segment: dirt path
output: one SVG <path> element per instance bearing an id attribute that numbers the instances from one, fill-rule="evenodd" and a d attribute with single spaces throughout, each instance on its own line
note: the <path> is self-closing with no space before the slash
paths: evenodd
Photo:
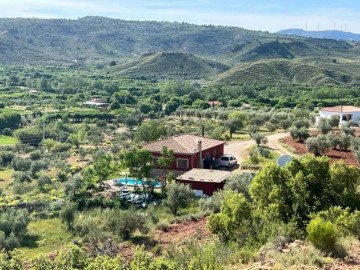
<path id="1" fill-rule="evenodd" d="M 225 145 L 225 153 L 229 154 L 233 154 L 237 159 L 239 163 L 248 158 L 248 148 L 249 148 L 255 144 L 254 140 L 249 140 L 245 141 L 237 141 L 231 142 Z M 275 134 L 267 136 L 268 140 L 268 142 L 267 146 L 281 155 L 287 154 L 289 155 L 293 155 L 293 154 L 281 145 L 279 141 L 280 139 L 284 138 L 290 134 L 288 133 L 277 133 L 279 134 Z"/>

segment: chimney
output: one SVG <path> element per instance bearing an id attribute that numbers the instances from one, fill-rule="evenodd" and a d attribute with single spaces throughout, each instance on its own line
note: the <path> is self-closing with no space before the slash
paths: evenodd
<path id="1" fill-rule="evenodd" d="M 202 152 L 202 142 L 201 140 L 197 140 L 197 150 L 199 151 L 198 154 L 198 168 L 203 168 Z"/>
<path id="2" fill-rule="evenodd" d="M 344 112 L 343 111 L 343 107 L 344 106 L 340 105 L 340 113 Z"/>

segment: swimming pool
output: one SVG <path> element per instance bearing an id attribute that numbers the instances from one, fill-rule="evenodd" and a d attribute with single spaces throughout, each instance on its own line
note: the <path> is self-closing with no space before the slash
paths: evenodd
<path id="1" fill-rule="evenodd" d="M 143 181 L 142 180 L 138 180 L 130 178 L 119 178 L 121 179 L 117 179 L 117 183 L 123 185 L 134 186 L 136 185 L 141 186 L 143 185 Z M 156 188 L 161 187 L 161 183 L 158 181 L 144 181 L 145 186 L 146 185 L 150 183 L 156 187 Z"/>

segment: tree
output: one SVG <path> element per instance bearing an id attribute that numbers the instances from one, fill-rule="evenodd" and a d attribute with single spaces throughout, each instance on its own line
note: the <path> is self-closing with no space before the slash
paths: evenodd
<path id="1" fill-rule="evenodd" d="M 143 233 L 148 233 L 148 228 L 146 224 L 146 217 L 141 213 L 135 210 L 111 210 L 107 212 L 105 220 L 105 226 L 109 228 L 112 233 L 119 236 L 124 240 L 128 240 L 135 231 L 138 230 Z"/>
<path id="2" fill-rule="evenodd" d="M 243 128 L 246 124 L 248 120 L 248 116 L 246 113 L 239 111 L 233 111 L 235 112 L 231 112 L 228 116 L 228 120 L 227 124 L 230 129 L 230 137 L 232 137 L 232 133 L 236 132 L 238 130 Z"/>
<path id="3" fill-rule="evenodd" d="M 320 135 L 317 137 L 311 137 L 306 140 L 306 144 L 307 148 L 308 151 L 315 154 L 316 155 L 324 155 L 328 150 L 331 145 L 326 135 Z"/>
<path id="4" fill-rule="evenodd" d="M 93 170 L 94 174 L 97 179 L 98 183 L 99 183 L 102 185 L 103 185 L 103 181 L 106 180 L 106 179 L 111 172 L 111 163 L 112 159 L 111 156 L 107 155 L 103 155 L 97 160 L 96 161 L 93 166 Z"/>
<path id="5" fill-rule="evenodd" d="M 329 125 L 334 128 L 334 127 L 338 127 L 340 122 L 340 118 L 339 115 L 332 115 L 328 120 Z"/>
<path id="6" fill-rule="evenodd" d="M 220 239 L 226 242 L 231 240 L 236 241 L 242 245 L 248 238 L 252 233 L 252 211 L 250 203 L 246 200 L 243 194 L 232 191 L 225 191 L 224 198 L 220 208 L 220 212 L 215 214 L 211 214 L 208 220 L 208 227 L 211 232 L 218 235 Z"/>
<path id="7" fill-rule="evenodd" d="M 128 150 L 123 153 L 121 158 L 123 166 L 124 167 L 129 169 L 130 175 L 134 176 L 137 179 L 142 180 L 145 178 L 149 177 L 150 170 L 152 169 L 152 157 L 151 152 L 145 149 L 139 148 L 134 148 L 129 150 Z M 142 181 L 143 185 L 143 189 L 145 193 L 147 190 L 145 185 L 145 181 Z M 151 183 L 149 183 L 152 187 Z"/>
<path id="8" fill-rule="evenodd" d="M 162 192 L 164 192 L 167 184 L 167 179 L 168 171 L 171 167 L 171 166 L 175 161 L 174 151 L 164 146 L 162 149 L 161 156 L 157 159 L 156 164 L 159 168 L 163 170 L 164 174 L 164 178 L 161 182 L 161 186 Z"/>
<path id="9" fill-rule="evenodd" d="M 147 142 L 154 141 L 167 135 L 167 131 L 164 125 L 156 121 L 151 120 L 144 123 L 139 127 L 138 128 L 135 134 L 135 137 L 136 141 L 142 141 Z"/>
<path id="10" fill-rule="evenodd" d="M 69 203 L 65 205 L 59 213 L 59 216 L 62 222 L 66 224 L 67 226 L 68 231 L 72 231 L 73 229 L 74 222 L 76 210 L 77 210 L 77 204 L 73 203 Z"/>
<path id="11" fill-rule="evenodd" d="M 332 129 L 330 123 L 329 125 L 329 121 L 325 118 L 320 118 L 317 124 L 317 129 L 321 132 L 319 133 L 326 134 Z"/>
<path id="12" fill-rule="evenodd" d="M 179 210 L 182 208 L 186 208 L 193 200 L 195 196 L 194 193 L 188 185 L 173 183 L 172 183 L 167 186 L 166 191 L 166 198 L 163 202 L 164 205 L 169 208 L 173 215 L 177 215 Z"/>
<path id="13" fill-rule="evenodd" d="M 266 137 L 263 134 L 259 133 L 255 133 L 251 135 L 253 136 L 252 137 L 255 142 L 256 142 L 258 148 L 260 145 Z M 266 142 L 265 140 L 264 142 Z"/>
<path id="14" fill-rule="evenodd" d="M 298 127 L 294 126 L 290 129 L 290 134 L 292 138 L 303 142 L 304 141 L 310 136 L 306 127 L 296 128 Z"/>

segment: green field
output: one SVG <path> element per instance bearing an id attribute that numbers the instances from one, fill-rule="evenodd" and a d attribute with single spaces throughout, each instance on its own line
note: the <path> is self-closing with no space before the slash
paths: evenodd
<path id="1" fill-rule="evenodd" d="M 54 218 L 52 219 L 38 220 L 30 222 L 28 227 L 29 237 L 25 240 L 26 246 L 19 249 L 24 253 L 26 258 L 30 258 L 41 253 L 48 253 L 59 249 L 70 241 L 71 237 L 66 231 L 59 219 Z"/>
<path id="2" fill-rule="evenodd" d="M 0 188 L 4 188 L 11 179 L 12 175 L 13 175 L 14 171 L 13 169 L 0 169 Z"/>
<path id="3" fill-rule="evenodd" d="M 18 143 L 18 141 L 15 137 L 0 135 L 0 146 L 3 145 L 16 145 L 14 144 Z"/>

